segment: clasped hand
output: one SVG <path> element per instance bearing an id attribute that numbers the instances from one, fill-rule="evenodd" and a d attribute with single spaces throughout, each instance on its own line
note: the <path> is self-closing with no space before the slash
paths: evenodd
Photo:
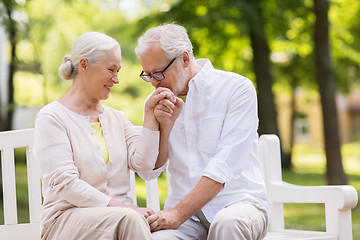
<path id="1" fill-rule="evenodd" d="M 176 97 L 169 89 L 160 87 L 156 89 L 153 95 L 161 95 L 163 98 L 155 105 L 154 110 L 154 114 L 156 119 L 160 125 L 160 127 L 170 128 L 170 129 L 174 126 L 175 121 L 180 114 L 184 103 L 183 102 L 180 98 Z"/>

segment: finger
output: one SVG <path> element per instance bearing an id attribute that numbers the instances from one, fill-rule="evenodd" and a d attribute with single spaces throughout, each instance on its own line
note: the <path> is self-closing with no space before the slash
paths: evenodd
<path id="1" fill-rule="evenodd" d="M 151 107 L 154 107 L 160 100 L 165 98 L 165 94 L 161 93 L 155 93 L 155 91 L 147 101 L 146 104 L 147 104 Z"/>
<path id="2" fill-rule="evenodd" d="M 157 105 L 157 107 L 156 105 L 154 111 L 157 111 L 171 114 L 173 113 L 173 109 L 171 109 L 166 106 L 161 105 Z"/>
<path id="3" fill-rule="evenodd" d="M 176 102 L 174 103 L 176 107 L 179 107 L 177 108 L 182 109 L 184 104 L 184 101 L 181 99 L 177 97 L 174 98 L 176 98 Z"/>
<path id="4" fill-rule="evenodd" d="M 172 109 L 176 108 L 175 107 L 174 103 L 169 100 L 165 98 L 163 100 L 162 98 L 159 102 L 159 104 L 161 104 L 168 107 Z"/>
<path id="5" fill-rule="evenodd" d="M 144 216 L 146 219 L 155 213 L 154 212 L 152 209 L 147 209 L 145 212 Z"/>
<path id="6" fill-rule="evenodd" d="M 158 231 L 162 229 L 161 225 L 158 220 L 154 223 L 156 223 L 154 228 L 152 230 L 153 232 Z"/>
<path id="7" fill-rule="evenodd" d="M 165 98 L 169 100 L 173 103 L 177 102 L 176 101 L 176 98 L 172 92 L 161 92 L 165 94 Z"/>
<path id="8" fill-rule="evenodd" d="M 154 215 L 149 216 L 147 219 L 148 224 L 150 225 L 154 222 L 155 222 L 158 217 L 156 214 L 152 214 Z"/>
<path id="9" fill-rule="evenodd" d="M 155 214 L 154 210 L 152 209 L 148 209 L 148 211 L 150 215 L 148 216 Z"/>
<path id="10" fill-rule="evenodd" d="M 170 100 L 170 101 L 174 103 L 176 102 L 176 98 L 174 94 L 171 90 L 167 88 L 166 88 L 161 87 L 157 88 L 158 93 L 163 93 L 167 96 L 165 97 Z"/>

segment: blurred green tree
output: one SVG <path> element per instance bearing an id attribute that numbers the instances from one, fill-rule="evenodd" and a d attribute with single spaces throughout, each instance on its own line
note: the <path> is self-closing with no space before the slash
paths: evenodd
<path id="1" fill-rule="evenodd" d="M 316 17 L 314 29 L 314 43 L 316 75 L 316 79 L 318 83 L 322 107 L 324 132 L 325 150 L 327 161 L 327 180 L 328 184 L 347 184 L 347 178 L 344 172 L 341 156 L 340 147 L 340 141 L 338 117 L 336 105 L 335 101 L 336 85 L 335 75 L 333 70 L 332 59 L 330 55 L 329 26 L 328 14 L 329 4 L 328 0 L 314 0 L 314 10 Z"/>
<path id="2" fill-rule="evenodd" d="M 1 111 L 0 112 L 6 112 L 6 114 L 0 114 L 0 130 L 10 130 L 12 127 L 12 122 L 14 109 L 15 105 L 14 96 L 14 77 L 18 63 L 16 53 L 17 45 L 19 41 L 19 37 L 20 27 L 20 23 L 15 18 L 20 16 L 24 12 L 20 12 L 19 4 L 15 1 L 11 0 L 0 0 L 0 22 L 5 28 L 10 45 L 10 59 L 7 83 L 7 102 L 5 106 L 6 107 L 5 111 Z M 2 107 L 0 106 L 0 111 Z"/>
<path id="3" fill-rule="evenodd" d="M 259 133 L 278 133 L 273 92 L 274 88 L 286 89 L 292 96 L 292 104 L 291 131 L 293 131 L 293 121 L 295 114 L 295 91 L 299 86 L 312 89 L 317 89 L 317 83 L 314 78 L 315 73 L 314 62 L 314 50 L 312 38 L 315 15 L 313 9 L 313 1 L 309 0 L 284 2 L 279 0 L 264 1 L 204 0 L 191 1 L 187 0 L 180 0 L 167 12 L 147 16 L 138 22 L 137 27 L 141 33 L 147 28 L 163 22 L 179 22 L 187 28 L 194 46 L 195 55 L 200 57 L 206 56 L 214 63 L 215 67 L 239 73 L 255 80 L 258 92 L 260 125 L 259 126 Z M 352 82 L 358 82 L 359 56 L 357 50 L 358 44 L 351 36 L 359 36 L 359 31 L 355 29 L 356 23 L 359 23 L 359 2 L 348 0 L 344 3 L 338 0 L 333 0 L 334 10 L 332 10 L 331 18 L 336 28 L 329 37 L 342 44 L 334 47 L 335 59 L 341 63 L 343 67 L 336 68 L 337 72 L 343 76 L 339 80 L 339 90 L 345 90 L 352 86 Z M 290 151 L 282 155 L 285 166 L 291 166 L 291 147 L 293 143 L 293 133 L 290 144 Z M 345 54 L 340 50 L 344 48 L 351 58 L 345 60 Z M 346 11 L 346 22 L 341 18 Z M 254 71 L 250 68 L 252 61 Z M 350 5 L 354 9 L 348 9 Z"/>

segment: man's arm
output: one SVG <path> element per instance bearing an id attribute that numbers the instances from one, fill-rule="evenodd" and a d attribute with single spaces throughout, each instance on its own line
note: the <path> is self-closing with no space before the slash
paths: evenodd
<path id="1" fill-rule="evenodd" d="M 180 114 L 182 110 L 183 106 L 183 101 L 175 96 L 172 101 L 165 99 L 161 100 L 155 107 L 154 113 L 157 121 L 160 123 L 160 135 L 159 150 L 159 154 L 157 160 L 155 164 L 155 169 L 162 167 L 166 163 L 168 156 L 168 152 L 169 138 L 170 132 L 177 118 Z"/>
<path id="2" fill-rule="evenodd" d="M 151 216 L 147 219 L 152 231 L 157 231 L 163 229 L 175 229 L 192 216 L 197 213 L 200 209 L 217 195 L 223 188 L 224 184 L 215 181 L 207 177 L 203 176 L 194 188 L 180 203 L 176 205 L 173 209 L 160 211 Z"/>

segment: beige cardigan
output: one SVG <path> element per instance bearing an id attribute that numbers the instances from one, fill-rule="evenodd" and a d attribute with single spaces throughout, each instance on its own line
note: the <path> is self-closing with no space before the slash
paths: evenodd
<path id="1" fill-rule="evenodd" d="M 126 196 L 130 188 L 129 175 L 129 169 L 136 171 L 150 171 L 154 168 L 158 153 L 159 141 L 159 132 L 144 128 L 139 136 L 133 125 L 123 112 L 104 106 L 104 112 L 99 116 L 109 153 L 109 163 L 106 167 L 97 140 L 93 135 L 93 131 L 89 123 L 89 117 L 77 114 L 68 109 L 59 102 L 55 101 L 45 106 L 37 116 L 35 124 L 34 155 L 40 166 L 42 181 L 42 191 L 44 198 L 41 221 L 42 235 L 50 225 L 58 216 L 69 208 L 78 207 L 106 207 L 112 198 L 128 204 L 132 204 L 131 200 Z"/>

